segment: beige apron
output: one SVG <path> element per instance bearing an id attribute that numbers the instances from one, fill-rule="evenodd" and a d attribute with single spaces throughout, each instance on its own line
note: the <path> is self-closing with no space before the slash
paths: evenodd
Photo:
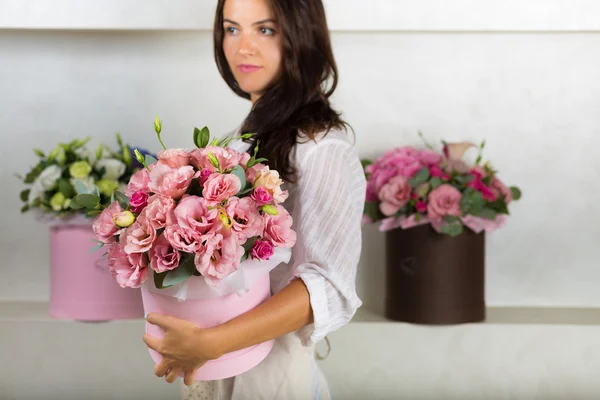
<path id="1" fill-rule="evenodd" d="M 198 381 L 189 387 L 182 384 L 181 400 L 318 400 L 330 400 L 328 385 L 323 375 L 316 364 L 314 346 L 304 347 L 297 336 L 293 333 L 277 339 L 272 350 L 265 360 L 249 371 L 241 375 L 228 379 L 216 381 Z"/>

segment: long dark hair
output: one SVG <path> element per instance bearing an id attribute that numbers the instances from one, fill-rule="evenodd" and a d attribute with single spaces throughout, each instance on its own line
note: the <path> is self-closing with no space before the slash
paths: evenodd
<path id="1" fill-rule="evenodd" d="M 291 153 L 299 138 L 304 137 L 309 140 L 314 140 L 316 135 L 323 131 L 327 132 L 335 128 L 345 128 L 346 124 L 330 106 L 329 98 L 337 87 L 338 81 L 338 71 L 332 50 L 325 12 L 322 0 L 270 0 L 270 5 L 275 15 L 282 37 L 282 74 L 278 81 L 261 96 L 244 122 L 242 131 L 256 134 L 249 142 L 260 140 L 259 155 L 269 160 L 269 165 L 278 171 L 285 181 L 294 182 L 298 176 L 291 159 Z M 250 99 L 250 94 L 242 91 L 238 85 L 228 64 L 223 49 L 224 32 L 223 21 L 223 12 L 225 0 L 218 0 L 214 29 L 214 53 L 217 66 L 224 80 L 235 93 L 244 98 Z"/>

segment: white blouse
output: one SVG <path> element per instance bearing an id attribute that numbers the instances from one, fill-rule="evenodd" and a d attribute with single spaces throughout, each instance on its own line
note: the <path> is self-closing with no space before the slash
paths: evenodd
<path id="1" fill-rule="evenodd" d="M 304 346 L 311 346 L 350 321 L 362 303 L 356 292 L 355 283 L 362 242 L 361 225 L 366 189 L 366 179 L 357 153 L 350 141 L 350 135 L 342 131 L 332 130 L 326 135 L 318 135 L 316 142 L 303 140 L 296 147 L 293 157 L 298 175 L 296 184 L 285 187 L 291 194 L 284 204 L 294 219 L 293 229 L 297 232 L 297 242 L 293 249 L 291 263 L 280 265 L 271 272 L 271 287 L 275 294 L 296 278 L 302 279 L 309 291 L 314 323 L 296 332 Z M 250 145 L 241 141 L 233 141 L 229 146 L 239 151 L 246 151 Z"/>

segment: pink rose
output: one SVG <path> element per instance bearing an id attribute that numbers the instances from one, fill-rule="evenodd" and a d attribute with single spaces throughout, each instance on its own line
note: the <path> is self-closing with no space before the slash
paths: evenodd
<path id="1" fill-rule="evenodd" d="M 203 241 L 205 236 L 214 234 L 222 225 L 218 217 L 218 209 L 209 210 L 207 202 L 203 197 L 185 195 L 175 209 L 173 215 L 175 220 L 174 222 L 184 230 L 192 232 L 195 238 L 201 238 L 200 241 Z"/>
<path id="2" fill-rule="evenodd" d="M 140 191 L 149 192 L 150 172 L 145 167 L 132 175 L 126 188 L 125 194 L 130 197 L 136 192 Z"/>
<path id="3" fill-rule="evenodd" d="M 113 220 L 113 216 L 123 211 L 118 202 L 115 201 L 99 215 L 94 219 L 92 227 L 95 234 L 98 240 L 105 244 L 116 243 L 116 236 L 120 233 L 120 229 L 115 224 Z"/>
<path id="4" fill-rule="evenodd" d="M 192 166 L 185 166 L 178 168 L 173 168 L 159 161 L 158 163 L 154 164 L 150 173 L 150 181 L 148 186 L 152 192 L 161 194 L 168 197 L 171 197 L 176 200 L 182 197 L 189 187 L 193 178 L 195 177 L 196 173 Z"/>
<path id="5" fill-rule="evenodd" d="M 213 172 L 209 169 L 205 168 L 201 170 L 199 178 L 199 184 L 203 186 L 208 179 L 212 174 Z"/>
<path id="6" fill-rule="evenodd" d="M 148 193 L 144 191 L 138 191 L 132 194 L 130 199 L 130 203 L 131 211 L 136 214 L 140 214 L 143 209 L 147 206 L 149 197 Z"/>
<path id="7" fill-rule="evenodd" d="M 204 186 L 202 193 L 203 197 L 205 198 L 208 205 L 214 206 L 231 197 L 238 193 L 241 189 L 241 182 L 239 178 L 232 174 L 214 174 L 209 177 Z"/>
<path id="8" fill-rule="evenodd" d="M 496 198 L 503 198 L 506 203 L 510 203 L 513 199 L 512 198 L 512 193 L 509 187 L 504 184 L 501 180 L 494 176 L 490 182 L 489 188 L 495 197 Z"/>
<path id="9" fill-rule="evenodd" d="M 108 251 L 108 265 L 111 276 L 116 280 L 120 287 L 125 288 L 139 288 L 149 275 L 147 258 L 145 254 L 139 253 L 127 254 L 122 244 L 112 244 Z"/>
<path id="10" fill-rule="evenodd" d="M 178 168 L 190 165 L 190 153 L 183 149 L 168 149 L 158 152 L 158 159 L 163 163 L 167 165 L 172 168 Z"/>
<path id="11" fill-rule="evenodd" d="M 179 266 L 180 259 L 180 255 L 179 251 L 175 250 L 165 236 L 166 235 L 160 235 L 155 242 L 153 247 L 149 250 L 150 266 L 156 272 L 160 273 L 172 270 Z"/>
<path id="12" fill-rule="evenodd" d="M 265 260 L 269 260 L 274 253 L 274 248 L 273 244 L 268 241 L 255 240 L 256 241 L 251 250 L 250 253 L 251 258 L 256 259 Z"/>
<path id="13" fill-rule="evenodd" d="M 448 184 L 443 184 L 438 187 L 429 193 L 428 216 L 431 219 L 439 218 L 447 215 L 454 216 L 461 216 L 460 201 L 462 196 L 459 190 Z"/>
<path id="14" fill-rule="evenodd" d="M 262 235 L 264 239 L 269 240 L 277 247 L 292 248 L 296 242 L 297 234 L 291 228 L 293 221 L 291 216 L 283 206 L 278 205 L 276 208 L 279 214 L 275 216 L 267 214 L 262 215 L 265 221 L 265 229 L 263 235 Z"/>
<path id="15" fill-rule="evenodd" d="M 417 212 L 422 213 L 424 213 L 426 210 L 427 212 L 427 204 L 423 201 L 421 200 L 417 201 L 415 208 L 416 207 Z"/>
<path id="16" fill-rule="evenodd" d="M 208 169 L 212 172 L 218 171 L 216 167 L 211 164 L 209 157 L 209 153 L 214 155 L 219 162 L 222 172 L 228 169 L 232 169 L 239 165 L 243 155 L 233 149 L 210 146 L 205 148 L 193 150 L 190 154 L 190 160 L 193 166 L 194 166 L 199 170 Z"/>
<path id="17" fill-rule="evenodd" d="M 201 249 L 203 238 L 196 233 L 195 231 L 183 228 L 181 226 L 174 224 L 169 224 L 164 231 L 164 235 L 174 249 L 188 253 L 195 253 Z"/>
<path id="18" fill-rule="evenodd" d="M 263 187 L 257 187 L 253 192 L 251 196 L 250 196 L 256 203 L 259 207 L 264 205 L 269 204 L 273 201 L 273 197 L 269 191 Z"/>
<path id="19" fill-rule="evenodd" d="M 264 229 L 264 221 L 258 210 L 257 205 L 252 199 L 248 197 L 242 198 L 232 197 L 226 207 L 226 211 L 232 222 L 231 230 L 236 237 L 237 242 L 241 244 L 245 243 L 248 238 L 261 235 Z"/>
<path id="20" fill-rule="evenodd" d="M 151 248 L 156 238 L 156 230 L 152 227 L 147 219 L 142 215 L 128 228 L 122 232 L 120 242 L 125 244 L 124 250 L 127 254 L 140 253 L 145 253 Z"/>
<path id="21" fill-rule="evenodd" d="M 233 236 L 225 237 L 221 234 L 217 234 L 207 240 L 195 257 L 195 265 L 198 272 L 205 277 L 206 283 L 212 286 L 218 285 L 221 281 L 239 268 L 241 258 L 245 251 L 243 247 L 238 244 Z"/>
<path id="22" fill-rule="evenodd" d="M 148 204 L 142 213 L 153 228 L 157 230 L 165 227 L 175 208 L 175 201 L 170 197 L 166 197 L 159 194 L 155 194 L 148 199 Z"/>
<path id="23" fill-rule="evenodd" d="M 397 213 L 410 199 L 411 191 L 411 187 L 408 181 L 408 178 L 404 176 L 395 176 L 386 184 L 380 189 L 378 195 L 381 202 L 379 207 L 382 213 L 387 216 L 391 216 Z"/>
<path id="24" fill-rule="evenodd" d="M 246 170 L 246 177 L 247 181 L 248 181 L 254 185 L 256 178 L 257 173 L 267 166 L 265 165 L 260 163 L 251 167 Z"/>
<path id="25" fill-rule="evenodd" d="M 283 180 L 280 178 L 279 173 L 275 170 L 270 170 L 269 167 L 265 167 L 257 172 L 256 178 L 254 182 L 254 187 L 262 187 L 270 192 L 275 202 L 279 203 L 283 203 L 287 199 L 288 195 L 288 191 L 282 191 Z"/>

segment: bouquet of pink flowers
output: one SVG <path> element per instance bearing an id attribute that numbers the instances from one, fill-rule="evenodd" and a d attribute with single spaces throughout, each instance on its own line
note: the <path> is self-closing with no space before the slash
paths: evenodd
<path id="1" fill-rule="evenodd" d="M 193 276 L 202 276 L 209 287 L 217 287 L 219 283 L 238 270 L 245 260 L 270 260 L 277 248 L 289 249 L 295 244 L 296 234 L 292 229 L 292 218 L 282 205 L 289 194 L 281 189 L 283 183 L 278 173 L 262 163 L 266 159 L 257 159 L 258 143 L 253 156 L 226 147 L 233 138 L 211 141 L 208 128 L 194 130 L 195 149 L 166 149 L 161 139 L 162 124 L 157 117 L 154 127 L 163 148 L 157 160 L 150 156 L 144 157 L 136 151 L 136 158 L 145 167 L 132 176 L 124 193 L 116 191 L 112 203 L 105 209 L 93 192 L 79 195 L 78 203 L 86 206 L 96 217 L 92 226 L 99 242 L 97 248 L 108 246 L 107 254 L 110 271 L 121 287 L 139 288 L 152 273 L 155 287 L 161 290 L 181 283 Z M 239 137 L 247 140 L 251 135 L 247 134 Z"/>
<path id="2" fill-rule="evenodd" d="M 364 218 L 365 223 L 381 222 L 380 231 L 386 231 L 397 228 L 407 229 L 418 225 L 430 223 L 436 231 L 452 236 L 462 234 L 464 225 L 476 232 L 486 231 L 491 232 L 504 224 L 510 202 L 521 198 L 521 191 L 516 187 L 508 187 L 498 177 L 489 162 L 481 164 L 485 140 L 479 147 L 479 153 L 474 165 L 469 165 L 462 160 L 464 153 L 470 148 L 478 148 L 474 144 L 465 142 L 461 143 L 443 143 L 443 149 L 441 153 L 434 151 L 429 144 L 426 149 L 416 149 L 412 147 L 402 147 L 387 152 L 373 163 L 367 160 L 363 161 L 367 178 L 367 189 Z"/>

